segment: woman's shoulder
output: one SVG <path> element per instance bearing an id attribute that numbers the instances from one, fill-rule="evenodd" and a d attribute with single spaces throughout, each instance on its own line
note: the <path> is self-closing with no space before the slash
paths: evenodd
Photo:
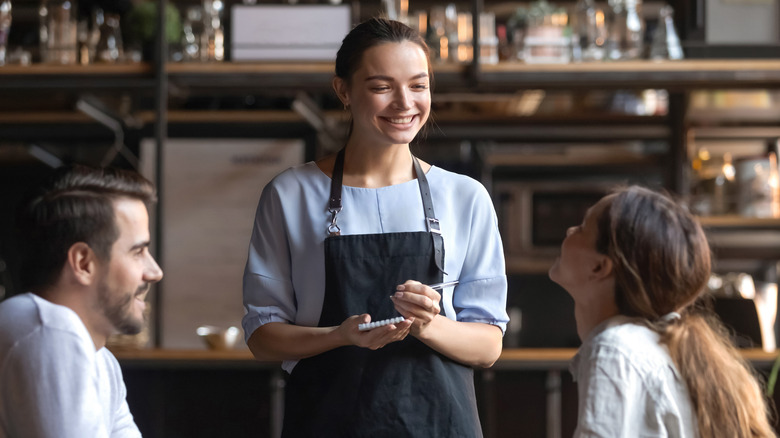
<path id="1" fill-rule="evenodd" d="M 321 185 L 329 183 L 330 179 L 324 174 L 321 171 L 313 161 L 310 161 L 290 167 L 278 174 L 268 183 L 267 187 L 277 190 L 287 190 L 287 189 L 304 185 Z"/>
<path id="2" fill-rule="evenodd" d="M 432 187 L 441 187 L 445 188 L 451 192 L 459 195 L 482 196 L 489 196 L 487 190 L 481 182 L 467 175 L 458 173 L 433 165 L 427 175 Z"/>
<path id="3" fill-rule="evenodd" d="M 632 363 L 643 368 L 656 366 L 667 363 L 668 355 L 660 342 L 660 335 L 643 323 L 641 319 L 620 316 L 611 319 L 594 335 L 588 341 L 589 348 L 594 355 L 604 354 L 615 355 L 630 359 Z"/>
<path id="4" fill-rule="evenodd" d="M 650 340 L 658 337 L 646 324 L 641 323 L 643 319 L 627 317 L 622 315 L 618 315 L 607 320 L 595 328 L 589 338 L 589 342 L 593 344 L 625 344 L 630 345 L 639 340 Z"/>

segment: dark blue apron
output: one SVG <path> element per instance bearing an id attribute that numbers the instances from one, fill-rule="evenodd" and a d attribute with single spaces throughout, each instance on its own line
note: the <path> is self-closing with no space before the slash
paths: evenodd
<path id="1" fill-rule="evenodd" d="M 482 437 L 477 411 L 472 369 L 443 356 L 410 335 L 405 340 L 389 344 L 375 351 L 354 346 L 341 347 L 298 362 L 287 382 L 283 437 L 394 437 Z M 397 285 L 411 278 L 427 284 L 442 282 L 444 250 L 439 227 L 434 215 L 427 180 L 416 158 L 414 164 L 430 231 L 340 236 L 335 228 L 325 242 L 326 286 L 323 307 L 318 325 L 322 327 L 339 325 L 350 316 L 369 312 L 374 321 L 398 316 L 389 297 Z M 337 158 L 333 173 L 331 192 L 332 227 L 336 227 L 335 214 L 340 210 L 344 152 L 343 148 Z"/>

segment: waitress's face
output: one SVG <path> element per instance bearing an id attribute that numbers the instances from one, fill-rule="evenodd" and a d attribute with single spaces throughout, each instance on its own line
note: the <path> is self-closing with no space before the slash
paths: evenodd
<path id="1" fill-rule="evenodd" d="M 430 112 L 431 100 L 429 81 L 428 61 L 422 48 L 413 42 L 406 41 L 399 43 L 390 42 L 378 45 L 367 50 L 363 55 L 360 67 L 353 75 L 349 84 L 342 82 L 337 82 L 337 90 L 345 103 L 350 105 L 353 119 L 353 139 L 365 144 L 385 145 L 406 144 L 412 141 L 427 120 Z"/>

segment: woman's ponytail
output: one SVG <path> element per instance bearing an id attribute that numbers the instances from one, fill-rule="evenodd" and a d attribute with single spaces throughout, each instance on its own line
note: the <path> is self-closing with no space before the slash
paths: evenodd
<path id="1" fill-rule="evenodd" d="M 719 320 L 701 310 L 690 309 L 683 317 L 660 326 L 661 342 L 667 346 L 671 357 L 686 384 L 698 421 L 699 435 L 703 437 L 721 438 L 752 438 L 776 436 L 769 422 L 769 407 L 759 384 L 760 380 L 730 341 L 730 334 Z"/>

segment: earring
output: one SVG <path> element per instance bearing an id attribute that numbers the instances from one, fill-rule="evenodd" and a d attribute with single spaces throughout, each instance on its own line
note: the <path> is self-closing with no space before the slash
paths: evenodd
<path id="1" fill-rule="evenodd" d="M 344 104 L 344 108 L 345 112 L 347 110 L 349 110 L 349 105 L 350 107 L 349 103 L 344 103 L 343 106 Z"/>

